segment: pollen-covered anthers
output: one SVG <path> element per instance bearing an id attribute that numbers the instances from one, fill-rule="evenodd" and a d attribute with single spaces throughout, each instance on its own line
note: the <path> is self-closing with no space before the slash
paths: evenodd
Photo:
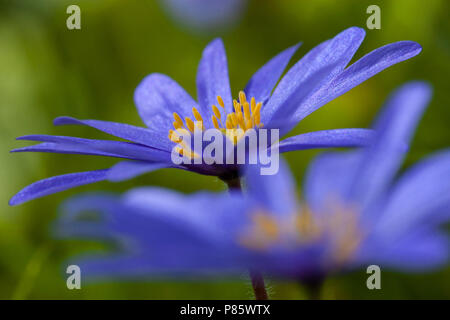
<path id="1" fill-rule="evenodd" d="M 363 239 L 364 237 L 364 233 L 359 226 L 356 211 L 341 207 L 342 206 L 337 206 L 334 212 L 326 222 L 326 226 L 331 234 L 334 241 L 333 244 L 333 250 L 330 259 L 332 263 L 339 265 L 343 264 L 348 261 L 351 260 Z"/>
<path id="2" fill-rule="evenodd" d="M 179 145 L 175 149 L 175 151 L 179 153 L 182 157 L 183 156 L 193 159 L 199 157 L 199 155 L 192 151 L 192 150 L 188 144 L 184 141 L 182 137 L 188 135 L 189 133 L 186 129 L 182 128 L 179 128 L 175 130 L 169 130 L 169 134 L 168 136 L 171 141 Z"/>
<path id="3" fill-rule="evenodd" d="M 212 116 L 213 123 L 216 129 L 242 129 L 244 132 L 248 130 L 256 127 L 260 128 L 264 125 L 260 121 L 260 113 L 262 105 L 261 101 L 258 104 L 253 96 L 248 103 L 247 98 L 243 91 L 240 91 L 239 96 L 239 101 L 233 99 L 233 104 L 234 112 L 227 114 L 225 119 L 224 128 L 220 128 L 219 122 L 222 120 L 221 115 L 222 114 L 215 112 L 219 110 L 213 105 L 214 116 Z M 223 105 L 222 99 L 218 96 L 219 105 Z"/>
<path id="4" fill-rule="evenodd" d="M 280 233 L 283 231 L 277 220 L 271 215 L 261 211 L 256 211 L 251 217 L 251 225 L 241 237 L 239 237 L 238 242 L 243 246 L 251 249 L 258 250 L 265 250 L 279 241 Z"/>
<path id="5" fill-rule="evenodd" d="M 221 96 L 217 96 L 217 100 L 219 108 L 215 105 L 211 106 L 213 114 L 212 116 L 212 122 L 214 127 L 224 133 L 228 130 L 242 129 L 244 132 L 252 128 L 261 128 L 262 126 L 260 113 L 262 105 L 261 101 L 258 104 L 253 96 L 249 103 L 244 92 L 240 90 L 239 97 L 239 101 L 233 99 L 233 104 L 234 112 L 227 114 L 225 108 L 224 102 Z M 192 111 L 193 117 L 196 121 L 189 117 L 185 117 L 184 121 L 176 112 L 173 113 L 174 119 L 173 125 L 175 130 L 183 128 L 192 133 L 197 129 L 204 130 L 204 121 L 202 116 L 197 109 L 193 106 Z"/>
<path id="6" fill-rule="evenodd" d="M 263 250 L 267 249 L 271 246 L 293 247 L 314 241 L 321 235 L 323 231 L 315 221 L 310 211 L 306 210 L 292 216 L 294 220 L 288 219 L 281 220 L 276 218 L 275 215 L 260 211 L 255 212 L 251 217 L 252 224 L 245 234 L 239 238 L 239 243 L 246 247 L 257 250 Z"/>
<path id="7" fill-rule="evenodd" d="M 182 118 L 175 112 L 173 113 L 174 119 L 173 125 L 175 130 L 183 129 L 187 129 L 188 131 L 193 133 L 194 132 L 196 128 L 202 130 L 204 129 L 203 124 L 203 120 L 200 114 L 195 107 L 192 108 L 194 116 L 196 120 L 195 123 L 191 118 L 187 117 L 185 119 L 185 125 L 183 122 Z"/>
<path id="8" fill-rule="evenodd" d="M 306 243 L 311 242 L 317 239 L 324 231 L 314 217 L 314 215 L 310 209 L 307 207 L 302 209 L 299 213 L 295 215 L 295 219 L 294 224 L 298 237 L 298 241 L 302 243 Z"/>
<path id="9" fill-rule="evenodd" d="M 244 234 L 239 237 L 238 242 L 243 246 L 255 250 L 265 250 L 275 246 L 282 247 L 286 249 L 293 248 L 310 244 L 320 239 L 328 239 L 330 250 L 328 251 L 327 262 L 334 265 L 338 265 L 346 262 L 351 259 L 363 238 L 363 234 L 359 227 L 357 217 L 354 210 L 344 210 L 338 205 L 330 215 L 322 216 L 314 215 L 309 208 L 304 209 L 294 215 L 289 219 L 279 219 L 275 215 L 260 211 L 256 211 L 251 217 L 251 224 Z"/>

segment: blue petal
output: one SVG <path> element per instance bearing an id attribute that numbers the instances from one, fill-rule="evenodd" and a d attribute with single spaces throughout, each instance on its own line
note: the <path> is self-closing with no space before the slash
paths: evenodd
<path id="1" fill-rule="evenodd" d="M 449 247 L 450 243 L 447 235 L 435 231 L 433 232 L 423 232 L 408 234 L 394 241 L 383 239 L 379 239 L 381 242 L 374 246 L 365 248 L 365 253 L 361 263 L 366 264 L 377 264 L 383 267 L 388 267 L 398 269 L 405 271 L 423 271 L 443 266 L 449 262 Z"/>
<path id="2" fill-rule="evenodd" d="M 203 192 L 191 195 L 186 195 L 168 190 L 157 188 L 148 187 L 134 189 L 126 194 L 123 201 L 127 206 L 147 212 L 153 218 L 163 219 L 166 221 L 175 222 L 181 225 L 185 228 L 189 226 L 194 226 L 203 232 L 209 234 L 218 241 L 222 241 L 228 238 L 236 226 L 243 224 L 247 220 L 244 214 L 247 204 L 243 199 L 240 194 L 217 193 Z"/>
<path id="3" fill-rule="evenodd" d="M 11 150 L 11 152 L 42 152 L 51 153 L 70 154 L 91 155 L 113 157 L 126 158 L 128 157 L 121 156 L 100 151 L 87 148 L 83 146 L 67 145 L 63 145 L 56 143 L 41 143 L 36 145 L 18 148 Z"/>
<path id="4" fill-rule="evenodd" d="M 269 61 L 256 72 L 248 82 L 244 91 L 248 97 L 254 97 L 257 102 L 265 102 L 270 95 L 273 89 L 293 55 L 302 44 L 298 44 L 283 51 L 277 55 Z"/>
<path id="5" fill-rule="evenodd" d="M 61 210 L 62 214 L 58 217 L 57 225 L 67 224 L 71 224 L 78 220 L 83 211 L 97 211 L 97 213 L 104 214 L 104 219 L 109 218 L 107 213 L 113 211 L 120 207 L 120 202 L 121 198 L 116 194 L 112 193 L 94 192 L 90 192 L 72 197 L 61 205 Z"/>
<path id="6" fill-rule="evenodd" d="M 281 80 L 267 104 L 261 111 L 261 121 L 265 124 L 273 120 L 285 118 L 296 112 L 304 117 L 316 109 L 304 104 L 305 99 L 314 95 L 318 89 L 326 85 L 343 70 L 359 47 L 364 37 L 365 33 L 363 29 L 354 27 L 343 31 L 334 38 L 323 43 L 313 49 L 291 68 Z"/>
<path id="7" fill-rule="evenodd" d="M 213 105 L 218 105 L 217 96 L 221 96 L 224 102 L 228 114 L 233 111 L 231 91 L 229 81 L 227 59 L 224 46 L 221 39 L 215 39 L 204 49 L 197 73 L 197 92 L 199 105 L 201 110 L 199 110 L 202 115 L 204 120 L 208 127 L 212 127 L 212 122 L 211 118 L 213 114 L 211 107 Z"/>
<path id="8" fill-rule="evenodd" d="M 314 212 L 318 214 L 326 214 L 329 210 L 333 210 L 335 205 L 340 205 L 347 200 L 346 198 L 350 187 L 353 183 L 356 177 L 355 172 L 355 166 L 359 166 L 361 159 L 361 152 L 326 152 L 316 157 L 311 163 L 306 174 L 304 192 L 307 202 Z"/>
<path id="9" fill-rule="evenodd" d="M 40 151 L 47 152 L 68 153 L 87 154 L 108 156 L 119 157 L 138 160 L 155 161 L 161 161 L 170 162 L 170 154 L 169 152 L 133 143 L 117 141 L 86 139 L 74 137 L 43 135 L 30 135 L 17 138 L 17 140 L 24 140 L 49 142 L 52 144 L 41 145 L 15 150 L 18 151 Z"/>
<path id="10" fill-rule="evenodd" d="M 411 58 L 420 53 L 422 49 L 420 45 L 411 41 L 400 41 L 379 48 L 371 52 L 360 59 L 347 68 L 334 79 L 327 87 L 320 91 L 318 95 L 305 103 L 305 108 L 314 110 L 345 93 L 353 88 L 387 68 L 393 65 Z M 299 121 L 306 116 L 303 114 L 295 114 L 294 118 Z"/>
<path id="11" fill-rule="evenodd" d="M 55 237 L 59 239 L 75 238 L 80 239 L 103 241 L 114 241 L 119 242 L 117 233 L 108 223 L 104 222 L 80 221 L 76 221 L 69 223 L 58 223 L 52 232 Z"/>
<path id="12" fill-rule="evenodd" d="M 16 205 L 38 198 L 75 187 L 100 181 L 105 180 L 107 175 L 108 169 L 102 169 L 104 170 L 99 170 L 67 174 L 44 179 L 36 182 L 26 187 L 20 191 L 9 200 L 9 205 Z"/>
<path id="13" fill-rule="evenodd" d="M 214 32 L 221 31 L 238 21 L 245 12 L 245 8 L 247 4 L 247 0 L 169 0 L 160 0 L 161 5 L 166 9 L 176 23 L 182 24 L 184 28 L 188 28 L 208 34 Z"/>
<path id="14" fill-rule="evenodd" d="M 292 121 L 299 122 L 308 115 L 322 106 L 353 88 L 376 74 L 393 65 L 400 62 L 411 58 L 420 53 L 421 47 L 417 43 L 409 41 L 403 41 L 384 46 L 371 52 L 347 68 L 336 77 L 329 83 L 324 83 L 323 87 L 317 88 L 315 93 L 306 99 L 294 114 L 290 116 Z"/>
<path id="15" fill-rule="evenodd" d="M 366 146 L 371 143 L 374 136 L 373 130 L 365 129 L 337 129 L 333 130 L 326 130 L 306 133 L 290 137 L 283 140 L 279 144 L 279 152 L 287 152 L 297 150 L 301 150 L 317 148 L 355 147 L 359 147 Z"/>
<path id="16" fill-rule="evenodd" d="M 287 165 L 280 156 L 279 169 L 277 173 L 273 175 L 261 175 L 261 165 L 247 165 L 245 172 L 245 179 L 249 195 L 256 203 L 256 208 L 258 208 L 273 214 L 288 215 L 294 214 L 297 212 L 298 206 L 295 183 L 291 173 Z"/>
<path id="17" fill-rule="evenodd" d="M 147 129 L 126 124 L 96 120 L 80 120 L 70 117 L 59 117 L 54 120 L 54 125 L 85 125 L 96 129 L 111 135 L 127 140 L 138 143 L 161 150 L 170 151 L 172 150 L 173 145 L 168 138 L 168 131 L 160 132 Z"/>
<path id="18" fill-rule="evenodd" d="M 70 210 L 67 217 L 63 217 L 58 225 L 59 233 L 70 237 L 97 238 L 99 233 L 109 238 L 115 233 L 115 238 L 126 245 L 126 252 L 120 255 L 94 256 L 90 259 L 76 262 L 88 276 L 109 276 L 113 275 L 132 276 L 208 273 L 233 269 L 237 262 L 233 257 L 236 249 L 234 244 L 237 228 L 242 222 L 242 213 L 239 202 L 230 201 L 231 194 L 209 194 L 205 193 L 187 196 L 170 191 L 156 188 L 142 188 L 134 190 L 127 194 L 119 201 L 102 196 L 77 197 L 64 206 Z M 91 227 L 87 221 L 76 222 L 77 216 L 73 213 L 82 210 L 102 210 L 104 219 L 100 222 L 92 221 Z"/>
<path id="19" fill-rule="evenodd" d="M 431 97 L 431 90 L 430 86 L 422 82 L 410 82 L 397 89 L 388 100 L 374 127 L 376 131 L 376 136 L 373 144 L 364 151 L 364 155 L 360 165 L 356 170 L 358 179 L 355 182 L 351 192 L 351 198 L 363 207 L 367 206 L 373 201 L 388 187 L 402 162 L 408 144 L 415 130 L 417 124 L 421 116 L 428 104 Z"/>
<path id="20" fill-rule="evenodd" d="M 170 129 L 173 129 L 173 124 L 174 120 L 173 113 L 176 112 L 182 117 L 192 117 L 192 110 L 197 104 L 183 88 L 177 83 L 166 75 L 154 73 L 147 76 L 142 81 L 135 90 L 134 99 L 139 114 L 147 126 L 154 130 L 162 131 L 166 137 Z"/>
<path id="21" fill-rule="evenodd" d="M 194 232 L 196 236 L 202 232 L 202 228 L 198 227 L 204 225 L 204 217 L 209 215 L 206 210 L 199 210 L 198 206 L 192 208 L 187 204 L 195 204 L 197 201 L 188 201 L 193 198 L 172 191 L 154 187 L 133 189 L 123 196 L 111 199 L 106 195 L 89 194 L 75 197 L 64 203 L 65 216 L 60 219 L 60 225 L 73 225 L 84 211 L 101 211 L 103 218 L 101 222 L 93 221 L 95 225 L 107 224 L 108 228 L 127 237 L 146 242 L 150 239 L 154 241 L 155 231 L 161 238 L 161 242 L 175 236 L 164 230 L 170 229 L 185 233 Z M 72 235 L 76 234 L 76 225 L 71 232 Z M 211 216 L 209 220 L 214 220 L 216 216 Z M 208 201 L 208 196 L 203 196 Z"/>
<path id="22" fill-rule="evenodd" d="M 431 228 L 435 227 L 440 223 L 444 223 L 450 221 L 450 150 L 446 150 L 430 156 L 426 159 L 407 171 L 399 180 L 390 192 L 387 204 L 384 208 L 376 231 L 383 234 L 385 238 L 397 237 L 402 234 L 409 233 L 416 229 L 423 228 Z"/>
<path id="23" fill-rule="evenodd" d="M 114 182 L 118 182 L 128 180 L 143 174 L 151 172 L 159 169 L 173 167 L 173 165 L 171 162 L 159 163 L 153 163 L 138 161 L 122 161 L 111 167 L 106 178 L 110 181 Z"/>

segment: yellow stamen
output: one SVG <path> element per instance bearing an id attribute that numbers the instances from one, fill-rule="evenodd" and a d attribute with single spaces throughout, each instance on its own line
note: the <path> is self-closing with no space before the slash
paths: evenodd
<path id="1" fill-rule="evenodd" d="M 219 104 L 222 108 L 226 108 L 225 107 L 223 100 L 221 96 L 217 96 L 217 100 Z"/>
<path id="2" fill-rule="evenodd" d="M 246 94 L 240 90 L 238 99 L 233 99 L 233 112 L 226 113 L 224 99 L 220 96 L 216 97 L 218 104 L 211 106 L 213 113 L 211 117 L 212 121 L 213 127 L 219 130 L 228 137 L 228 133 L 225 133 L 226 129 L 230 130 L 230 134 L 233 135 L 237 132 L 241 133 L 232 139 L 236 142 L 241 139 L 247 130 L 264 126 L 260 121 L 260 111 L 263 103 L 257 103 L 254 97 L 248 100 Z M 173 125 L 175 132 L 173 130 L 169 131 L 169 139 L 174 142 L 179 143 L 183 150 L 184 156 L 197 155 L 190 150 L 190 147 L 183 145 L 183 140 L 180 136 L 180 130 L 184 130 L 183 135 L 192 133 L 196 130 L 205 130 L 203 118 L 196 106 L 192 108 L 192 116 L 183 118 L 176 112 L 173 113 L 174 120 Z"/>
<path id="3" fill-rule="evenodd" d="M 254 114 L 259 114 L 262 106 L 262 103 L 260 102 L 256 105 Z"/>
<path id="4" fill-rule="evenodd" d="M 176 143 L 179 144 L 184 147 L 186 146 L 186 142 L 182 139 L 182 136 L 186 134 L 188 132 L 186 129 L 182 128 L 181 129 L 173 130 L 169 130 L 169 138 L 171 141 Z"/>
<path id="5" fill-rule="evenodd" d="M 183 127 L 182 123 L 181 126 L 176 120 L 175 122 L 174 120 L 173 125 L 175 129 L 179 129 Z"/>
<path id="6" fill-rule="evenodd" d="M 218 129 L 220 129 L 217 118 L 215 117 L 217 116 L 212 116 L 212 120 L 215 128 Z"/>
<path id="7" fill-rule="evenodd" d="M 195 123 L 196 128 L 201 131 L 205 130 L 204 129 L 203 122 L 201 121 L 199 121 Z"/>
<path id="8" fill-rule="evenodd" d="M 244 115 L 246 120 L 250 119 L 250 115 L 251 117 L 250 113 L 249 104 L 248 102 L 245 102 L 243 106 L 244 108 Z"/>
<path id="9" fill-rule="evenodd" d="M 239 101 L 242 106 L 246 101 L 246 96 L 244 92 L 242 91 L 240 91 L 239 94 Z"/>
<path id="10" fill-rule="evenodd" d="M 229 117 L 227 117 L 226 124 L 226 128 L 229 129 L 233 129 L 233 126 Z"/>
<path id="11" fill-rule="evenodd" d="M 240 104 L 235 100 L 233 100 L 233 104 L 236 115 L 238 113 L 240 113 Z"/>
<path id="12" fill-rule="evenodd" d="M 175 136 L 176 135 L 173 130 L 169 130 L 169 139 L 173 142 L 178 143 L 182 140 L 180 138 Z"/>
<path id="13" fill-rule="evenodd" d="M 182 157 L 184 153 L 184 150 L 182 148 L 176 147 L 175 149 L 176 153 L 177 151 Z"/>
<path id="14" fill-rule="evenodd" d="M 295 223 L 298 233 L 301 242 L 310 241 L 314 240 L 319 236 L 321 231 L 319 227 L 314 220 L 313 214 L 308 207 L 299 213 L 296 217 Z"/>
<path id="15" fill-rule="evenodd" d="M 236 116 L 236 114 L 235 113 L 231 113 L 230 116 L 231 121 L 234 127 L 237 127 L 238 123 Z"/>
<path id="16" fill-rule="evenodd" d="M 238 113 L 237 116 L 238 123 L 243 130 L 244 128 L 244 122 L 243 115 L 242 113 Z"/>
<path id="17" fill-rule="evenodd" d="M 266 214 L 257 214 L 253 217 L 256 227 L 262 231 L 262 232 L 268 240 L 273 240 L 277 238 L 279 234 L 279 228 L 277 222 L 270 216 Z"/>
<path id="18" fill-rule="evenodd" d="M 186 126 L 188 127 L 189 131 L 194 132 L 194 122 L 188 117 L 185 118 Z"/>
<path id="19" fill-rule="evenodd" d="M 237 240 L 240 245 L 255 250 L 266 250 L 274 246 L 282 246 L 288 249 L 295 249 L 302 246 L 306 243 L 313 243 L 318 240 L 327 238 L 330 246 L 330 254 L 324 257 L 324 263 L 334 266 L 342 264 L 352 259 L 354 255 L 365 235 L 358 222 L 358 217 L 352 209 L 344 209 L 345 211 L 338 207 L 334 207 L 332 211 L 326 217 L 314 214 L 308 207 L 286 219 L 279 219 L 269 213 L 261 211 L 254 212 L 251 216 L 252 220 L 248 228 Z"/>
<path id="20" fill-rule="evenodd" d="M 192 109 L 192 111 L 196 120 L 199 121 L 203 121 L 202 117 L 198 111 L 194 106 Z"/>
<path id="21" fill-rule="evenodd" d="M 251 108 L 252 114 L 254 114 L 256 107 L 256 101 L 254 97 L 252 97 L 251 100 Z"/>
<path id="22" fill-rule="evenodd" d="M 270 215 L 265 213 L 257 212 L 252 217 L 252 225 L 248 232 L 238 239 L 239 243 L 245 247 L 256 250 L 263 250 L 267 249 L 270 245 L 274 244 L 279 238 L 280 234 L 280 227 L 277 221 Z"/>
<path id="23" fill-rule="evenodd" d="M 258 113 L 254 115 L 254 121 L 256 126 L 260 127 L 260 114 Z"/>
<path id="24" fill-rule="evenodd" d="M 215 115 L 218 119 L 221 119 L 221 114 L 218 108 L 214 105 L 212 105 L 212 108 Z"/>
<path id="25" fill-rule="evenodd" d="M 181 117 L 175 112 L 173 114 L 175 121 L 176 122 L 178 127 L 183 127 L 183 122 Z M 177 127 L 176 129 L 178 129 Z"/>
<path id="26" fill-rule="evenodd" d="M 251 119 L 247 119 L 245 123 L 245 130 L 252 128 L 252 123 Z"/>

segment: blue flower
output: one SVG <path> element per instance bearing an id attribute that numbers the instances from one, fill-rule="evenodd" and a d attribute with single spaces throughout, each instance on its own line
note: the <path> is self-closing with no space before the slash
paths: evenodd
<path id="1" fill-rule="evenodd" d="M 450 219 L 450 148 L 430 156 L 402 174 L 399 178 L 395 178 L 416 125 L 428 103 L 431 93 L 429 86 L 421 82 L 412 82 L 403 86 L 392 96 L 375 124 L 376 137 L 372 145 L 362 150 L 344 153 L 325 153 L 314 161 L 307 174 L 303 204 L 297 198 L 293 179 L 286 166 L 282 165 L 277 175 L 261 176 L 257 166 L 248 166 L 246 178 L 247 195 L 234 191 L 220 194 L 202 193 L 186 195 L 157 188 L 142 188 L 133 190 L 121 197 L 109 195 L 84 195 L 68 201 L 65 206 L 66 214 L 59 220 L 57 231 L 65 237 L 82 237 L 114 240 L 123 245 L 121 251 L 103 257 L 95 255 L 76 261 L 86 275 L 99 277 L 116 276 L 201 276 L 234 275 L 245 269 L 256 270 L 278 276 L 306 280 L 324 276 L 330 273 L 373 264 L 410 271 L 427 269 L 447 263 L 449 256 L 449 239 L 439 227 Z M 101 212 L 100 218 L 95 222 L 80 219 L 85 210 Z"/>
<path id="2" fill-rule="evenodd" d="M 398 176 L 398 171 L 406 154 L 407 147 L 413 135 L 417 124 L 429 102 L 431 95 L 431 89 L 428 84 L 421 82 L 410 82 L 398 89 L 390 98 L 374 125 L 376 136 L 371 146 L 357 152 L 341 153 L 334 152 L 325 153 L 317 158 L 311 165 L 307 174 L 304 189 L 305 199 L 311 211 L 319 214 L 320 219 L 329 219 L 338 218 L 342 207 L 350 220 L 345 229 L 348 235 L 355 231 L 354 248 L 340 258 L 346 258 L 348 266 L 376 264 L 382 266 L 411 271 L 431 268 L 446 264 L 449 258 L 449 242 L 445 231 L 438 228 L 450 218 L 450 149 L 442 150 L 428 157 Z"/>
<path id="3" fill-rule="evenodd" d="M 195 31 L 206 33 L 209 33 L 213 31 L 220 31 L 232 25 L 238 21 L 242 15 L 247 4 L 247 0 L 161 0 L 160 3 L 175 22 L 179 23 Z"/>
<path id="4" fill-rule="evenodd" d="M 232 99 L 225 50 L 221 40 L 214 40 L 205 48 L 197 73 L 198 102 L 194 101 L 175 81 L 162 74 L 151 74 L 140 83 L 135 92 L 135 101 L 139 114 L 148 128 L 144 128 L 125 124 L 95 120 L 80 120 L 68 117 L 55 118 L 54 125 L 67 125 L 72 124 L 88 126 L 131 142 L 86 139 L 63 136 L 31 135 L 17 138 L 21 140 L 41 141 L 41 144 L 13 150 L 13 152 L 47 152 L 107 156 L 127 159 L 108 169 L 68 174 L 45 179 L 32 184 L 23 189 L 10 200 L 10 205 L 16 205 L 33 199 L 78 186 L 103 180 L 117 181 L 129 179 L 141 174 L 163 168 L 177 168 L 219 177 L 226 181 L 238 175 L 240 165 L 216 164 L 199 164 L 175 165 L 171 159 L 171 151 L 178 143 L 177 130 L 194 131 L 193 119 L 201 121 L 203 128 L 233 129 L 274 128 L 279 129 L 281 135 L 288 133 L 297 123 L 322 106 L 388 67 L 417 55 L 422 50 L 419 44 L 409 41 L 396 42 L 374 50 L 351 65 L 346 67 L 363 40 L 365 33 L 361 28 L 352 27 L 314 48 L 293 66 L 275 86 L 298 45 L 287 49 L 273 58 L 255 73 L 239 96 L 239 101 Z M 290 137 L 279 142 L 279 152 L 317 148 L 365 146 L 370 140 L 372 131 L 364 129 L 336 129 L 312 132 Z"/>

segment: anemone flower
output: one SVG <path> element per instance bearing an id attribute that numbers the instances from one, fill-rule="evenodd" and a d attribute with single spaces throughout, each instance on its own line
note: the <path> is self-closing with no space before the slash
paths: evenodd
<path id="1" fill-rule="evenodd" d="M 408 83 L 393 95 L 375 125 L 376 137 L 373 144 L 365 149 L 346 153 L 324 154 L 314 161 L 307 175 L 304 202 L 297 199 L 294 183 L 287 167 L 283 163 L 277 175 L 261 176 L 256 166 L 248 166 L 246 173 L 247 195 L 232 190 L 228 193 L 202 193 L 186 195 L 158 188 L 141 188 L 133 190 L 120 197 L 109 195 L 83 195 L 68 201 L 57 225 L 58 234 L 67 237 L 107 239 L 122 244 L 120 251 L 105 256 L 93 255 L 75 260 L 87 277 L 170 277 L 234 275 L 245 269 L 251 270 L 256 297 L 262 299 L 267 298 L 261 273 L 311 284 L 332 273 L 373 265 L 411 271 L 419 271 L 443 265 L 449 258 L 449 240 L 439 226 L 450 218 L 450 150 L 442 151 L 430 156 L 404 173 L 397 179 L 393 179 L 404 155 L 417 122 L 426 106 L 430 96 L 430 89 L 425 83 Z M 101 212 L 100 219 L 87 221 L 81 218 L 85 210 Z"/>
<path id="2" fill-rule="evenodd" d="M 244 12 L 247 5 L 247 0 L 160 0 L 161 5 L 172 18 L 177 23 L 194 31 L 202 33 L 210 33 L 224 30 L 232 26 L 239 20 Z"/>
<path id="3" fill-rule="evenodd" d="M 230 163 L 209 162 L 202 157 L 200 163 L 175 164 L 172 158 L 172 150 L 191 157 L 196 153 L 189 151 L 189 145 L 179 147 L 179 131 L 183 130 L 189 134 L 206 129 L 218 130 L 224 140 L 230 140 L 220 132 L 231 131 L 251 132 L 265 128 L 275 128 L 280 136 L 285 134 L 304 118 L 331 100 L 341 95 L 386 68 L 416 55 L 422 50 L 419 44 L 409 41 L 402 41 L 386 45 L 371 52 L 351 65 L 346 67 L 363 40 L 365 33 L 361 28 L 352 27 L 314 48 L 294 65 L 275 86 L 298 45 L 291 47 L 277 55 L 255 73 L 239 96 L 239 100 L 232 100 L 228 76 L 227 61 L 222 41 L 218 39 L 211 42 L 205 49 L 198 68 L 197 79 L 198 102 L 194 101 L 175 81 L 162 74 L 150 74 L 140 83 L 135 92 L 136 109 L 148 128 L 138 127 L 126 124 L 96 120 L 80 120 L 68 117 L 55 118 L 54 125 L 85 125 L 129 141 L 95 140 L 63 136 L 31 135 L 17 138 L 21 140 L 39 141 L 44 143 L 13 150 L 13 152 L 46 152 L 106 156 L 127 159 L 107 169 L 61 175 L 38 181 L 24 188 L 9 201 L 10 205 L 16 205 L 30 200 L 74 187 L 103 180 L 117 181 L 129 179 L 138 175 L 162 168 L 178 168 L 221 178 L 229 184 L 238 178 L 241 165 L 236 162 Z M 335 129 L 311 132 L 286 138 L 279 143 L 279 152 L 317 148 L 365 146 L 370 140 L 372 131 L 364 129 Z"/>

